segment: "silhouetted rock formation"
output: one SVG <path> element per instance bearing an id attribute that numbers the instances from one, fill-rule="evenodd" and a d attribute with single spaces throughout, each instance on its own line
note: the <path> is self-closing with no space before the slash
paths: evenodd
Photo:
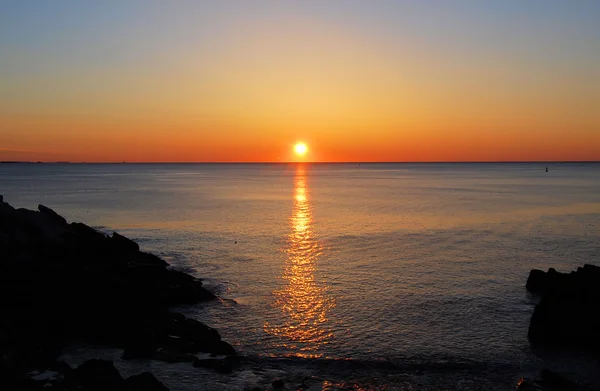
<path id="1" fill-rule="evenodd" d="M 568 274 L 560 273 L 551 268 L 547 273 L 535 269 L 531 271 L 526 286 L 529 291 L 541 294 L 541 299 L 535 308 L 530 323 L 528 335 L 531 344 L 551 347 L 565 347 L 589 350 L 600 352 L 600 319 L 596 313 L 600 305 L 600 267 L 587 264 Z"/>
<path id="2" fill-rule="evenodd" d="M 55 365 L 55 359 L 64 343 L 73 340 L 96 343 L 125 348 L 125 357 L 140 357 L 172 360 L 177 357 L 182 361 L 193 361 L 187 355 L 199 352 L 230 355 L 235 355 L 234 348 L 222 340 L 217 331 L 199 322 L 168 311 L 169 306 L 181 304 L 193 304 L 216 297 L 203 287 L 201 281 L 185 273 L 170 269 L 165 261 L 151 254 L 140 252 L 137 243 L 117 233 L 107 236 L 81 223 L 68 223 L 62 216 L 42 205 L 35 211 L 13 208 L 0 197 L 0 312 L 0 359 L 0 376 L 8 371 L 21 372 Z"/>

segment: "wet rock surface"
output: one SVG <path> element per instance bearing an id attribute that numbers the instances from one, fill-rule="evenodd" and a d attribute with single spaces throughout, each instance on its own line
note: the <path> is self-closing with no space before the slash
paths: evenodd
<path id="1" fill-rule="evenodd" d="M 0 319 L 0 377 L 17 381 L 27 373 L 59 367 L 56 358 L 65 344 L 73 341 L 124 348 L 124 358 L 145 358 L 193 361 L 190 355 L 200 352 L 234 356 L 236 351 L 229 344 L 223 341 L 217 331 L 197 321 L 169 311 L 170 306 L 197 303 L 216 298 L 213 294 L 204 288 L 200 280 L 180 271 L 170 269 L 165 261 L 154 255 L 140 251 L 137 243 L 119 234 L 105 235 L 82 223 L 70 223 L 50 208 L 40 205 L 37 211 L 13 208 L 0 197 L 0 309 L 3 315 Z M 129 381 L 131 389 L 147 377 Z M 74 370 L 75 375 L 87 368 Z"/>

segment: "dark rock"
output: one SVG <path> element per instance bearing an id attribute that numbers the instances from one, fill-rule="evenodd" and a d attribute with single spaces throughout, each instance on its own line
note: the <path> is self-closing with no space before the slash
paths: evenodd
<path id="1" fill-rule="evenodd" d="M 100 391 L 109 390 L 118 390 L 122 383 L 123 379 L 111 361 L 95 359 L 91 359 L 83 363 L 73 371 L 73 376 L 76 382 L 86 390 L 96 390 Z"/>
<path id="2" fill-rule="evenodd" d="M 156 351 L 157 347 L 156 339 L 154 334 L 154 330 L 150 329 L 141 329 L 132 334 L 126 341 L 124 346 L 124 350 L 122 358 L 128 360 L 128 359 L 151 358 L 153 357 Z"/>
<path id="3" fill-rule="evenodd" d="M 130 265 L 131 265 L 137 268 L 142 268 L 151 269 L 149 268 L 157 269 L 163 272 L 169 265 L 168 263 L 156 256 L 152 254 L 140 252 L 130 261 Z"/>
<path id="4" fill-rule="evenodd" d="M 171 314 L 171 317 L 166 319 L 162 326 L 166 335 L 172 336 L 168 340 L 167 344 L 174 348 L 179 345 L 178 349 L 182 349 L 183 352 L 190 353 L 202 352 L 229 355 L 234 356 L 236 353 L 232 346 L 221 340 L 220 336 L 216 330 L 202 323 L 192 319 L 188 319 L 179 314 Z M 175 342 L 173 337 L 178 337 L 180 341 Z"/>
<path id="5" fill-rule="evenodd" d="M 272 382 L 273 389 L 274 388 L 283 388 L 285 384 L 283 380 L 281 379 L 277 379 Z"/>
<path id="6" fill-rule="evenodd" d="M 204 288 L 199 280 L 183 272 L 175 270 L 170 270 L 160 281 L 162 290 L 161 299 L 164 300 L 167 305 L 184 304 L 193 304 L 200 301 L 211 300 L 215 298 L 215 295 Z"/>
<path id="7" fill-rule="evenodd" d="M 57 223 L 63 225 L 67 225 L 67 222 L 65 218 L 61 216 L 53 210 L 45 206 L 40 204 L 39 206 L 38 204 L 38 210 L 43 214 L 48 216 Z"/>
<path id="8" fill-rule="evenodd" d="M 132 240 L 115 232 L 114 231 L 111 238 L 113 243 L 117 246 L 119 250 L 127 252 L 139 252 L 139 245 Z"/>
<path id="9" fill-rule="evenodd" d="M 43 241 L 51 242 L 55 244 L 61 244 L 60 239 L 67 227 L 66 222 L 63 223 L 60 216 L 51 214 L 55 212 L 50 210 L 46 213 L 24 209 L 22 208 L 14 210 L 10 208 L 3 207 L 0 211 L 2 218 L 7 220 L 9 224 L 4 228 L 10 228 L 13 230 L 21 231 L 19 233 L 25 236 L 26 241 L 31 245 L 39 246 L 45 244 Z"/>
<path id="10" fill-rule="evenodd" d="M 536 305 L 530 321 L 528 337 L 532 344 L 550 347 L 575 348 L 600 352 L 600 334 L 596 331 L 600 329 L 600 319 L 596 315 L 597 309 L 600 305 L 600 268 L 592 265 L 586 265 L 574 272 L 567 274 L 560 273 L 551 268 L 547 273 L 532 271 L 528 280 L 528 289 L 540 292 L 541 296 L 540 302 Z"/>
<path id="11" fill-rule="evenodd" d="M 570 391 L 575 391 L 579 389 L 578 384 L 574 382 L 555 372 L 551 371 L 547 369 L 542 369 L 540 373 L 541 379 L 544 386 L 548 388 L 553 390 Z"/>
<path id="12" fill-rule="evenodd" d="M 532 269 L 529 276 L 527 280 L 526 286 L 527 290 L 528 290 L 534 293 L 540 293 L 545 290 L 547 281 L 546 277 L 546 273 L 541 270 L 536 269 Z"/>
<path id="13" fill-rule="evenodd" d="M 126 379 L 125 380 L 120 390 L 123 391 L 169 391 L 169 389 L 161 382 L 155 378 L 152 374 L 148 372 L 144 372 L 144 373 L 137 375 L 132 376 Z"/>
<path id="14" fill-rule="evenodd" d="M 55 360 L 64 344 L 71 340 L 125 348 L 124 358 L 146 358 L 182 361 L 192 361 L 190 354 L 200 352 L 235 355 L 233 347 L 222 340 L 217 331 L 199 322 L 169 312 L 169 307 L 182 304 L 193 304 L 216 297 L 205 289 L 199 279 L 185 273 L 168 268 L 168 263 L 154 255 L 139 251 L 137 243 L 116 233 L 109 237 L 82 223 L 67 224 L 66 220 L 49 208 L 40 205 L 37 211 L 13 208 L 1 199 L 0 204 L 0 334 L 0 371 L 19 377 L 35 369 L 45 369 Z M 74 371 L 73 378 L 86 370 L 84 366 Z"/>
<path id="15" fill-rule="evenodd" d="M 15 210 L 14 208 L 3 200 L 3 196 L 0 195 L 0 213 L 5 213 L 14 212 Z"/>
<path id="16" fill-rule="evenodd" d="M 74 236 L 75 240 L 81 241 L 88 245 L 92 243 L 97 242 L 105 243 L 106 237 L 105 235 L 86 225 L 86 224 L 76 222 L 69 224 L 69 233 Z"/>

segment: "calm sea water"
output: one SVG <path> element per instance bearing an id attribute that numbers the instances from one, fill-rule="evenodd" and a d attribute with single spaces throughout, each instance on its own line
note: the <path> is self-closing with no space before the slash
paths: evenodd
<path id="1" fill-rule="evenodd" d="M 600 264 L 600 163 L 505 163 L 501 164 L 249 164 L 120 164 L 108 165 L 0 164 L 0 192 L 12 206 L 34 208 L 42 202 L 72 221 L 81 221 L 108 232 L 115 230 L 137 240 L 143 249 L 165 257 L 172 265 L 204 278 L 206 286 L 215 291 L 222 300 L 181 310 L 214 327 L 246 358 L 241 368 L 232 375 L 218 375 L 181 364 L 117 361 L 123 371 L 132 373 L 150 367 L 173 390 L 202 389 L 238 389 L 268 383 L 277 376 L 318 389 L 512 389 L 518 378 L 546 366 L 583 380 L 593 377 L 598 364 L 589 358 L 532 351 L 525 336 L 536 299 L 524 287 L 530 268 L 571 270 L 586 263 Z M 101 353 L 74 347 L 69 360 Z"/>

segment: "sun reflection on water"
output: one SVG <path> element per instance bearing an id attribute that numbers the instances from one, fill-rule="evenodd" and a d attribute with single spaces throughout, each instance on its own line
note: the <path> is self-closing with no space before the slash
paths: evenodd
<path id="1" fill-rule="evenodd" d="M 291 231 L 287 237 L 284 249 L 286 256 L 282 278 L 285 283 L 283 288 L 273 292 L 273 306 L 281 311 L 281 316 L 275 321 L 265 323 L 264 330 L 269 334 L 279 337 L 278 345 L 282 345 L 289 350 L 296 356 L 305 357 L 320 357 L 319 347 L 330 342 L 332 337 L 332 332 L 327 325 L 329 312 L 335 305 L 335 301 L 327 295 L 327 286 L 315 280 L 316 263 L 323 250 L 323 246 L 318 240 L 313 230 L 309 190 L 307 184 L 307 177 L 304 166 L 300 165 L 297 169 L 294 180 L 294 201 L 292 215 L 290 221 Z"/>

